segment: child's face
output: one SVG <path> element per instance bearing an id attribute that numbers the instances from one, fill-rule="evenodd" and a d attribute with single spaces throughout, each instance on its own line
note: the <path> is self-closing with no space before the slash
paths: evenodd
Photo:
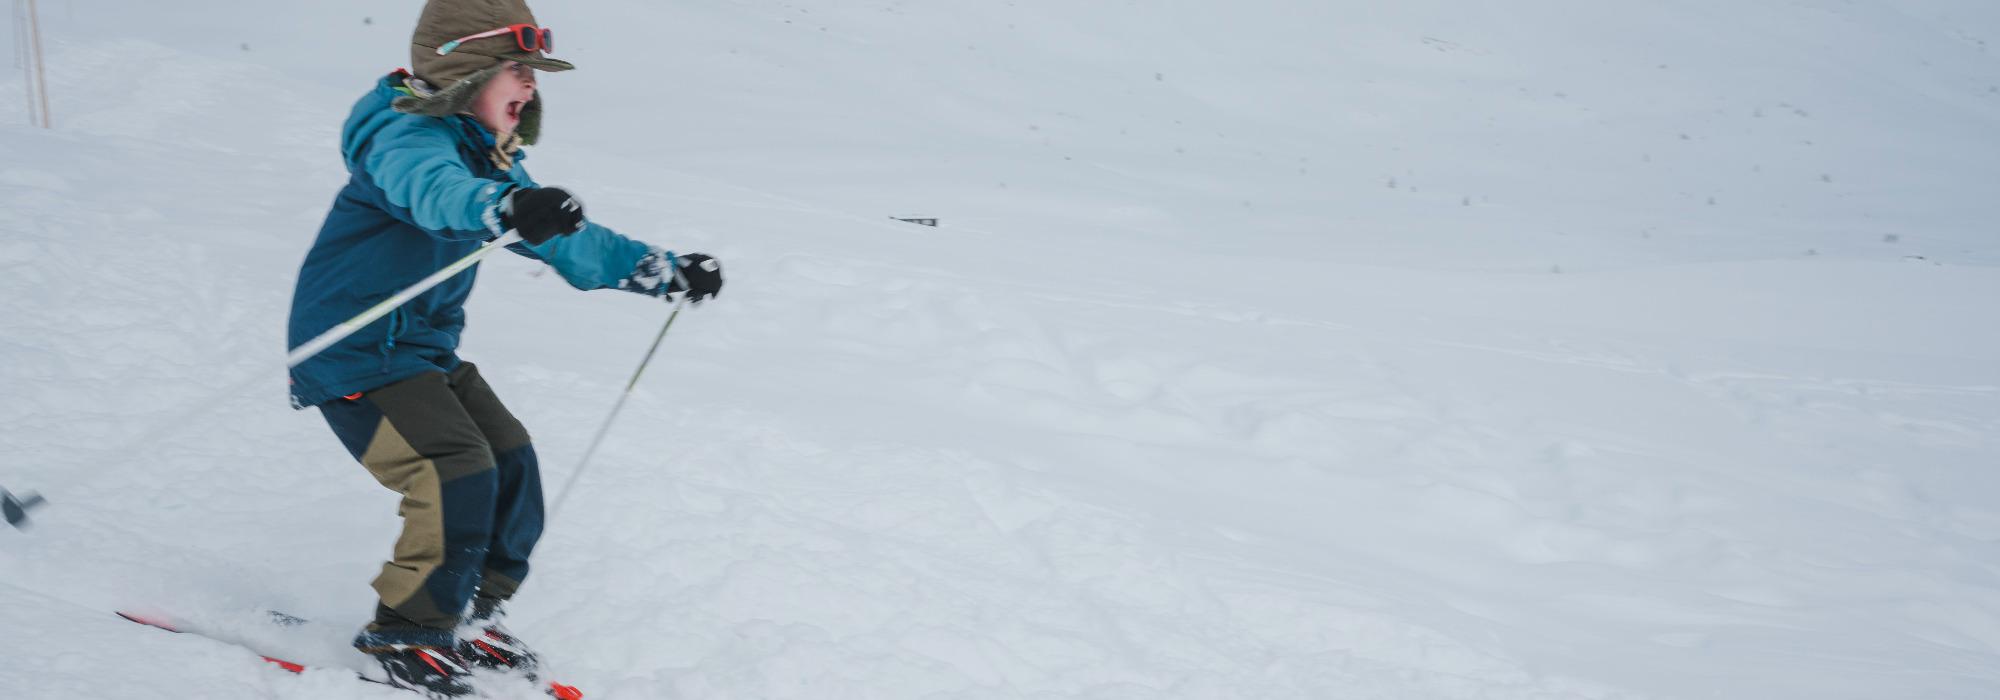
<path id="1" fill-rule="evenodd" d="M 487 82 L 473 101 L 472 113 L 478 121 L 496 134 L 513 133 L 520 123 L 521 110 L 534 98 L 536 88 L 535 71 L 532 67 L 512 61 L 506 61 L 502 72 Z"/>

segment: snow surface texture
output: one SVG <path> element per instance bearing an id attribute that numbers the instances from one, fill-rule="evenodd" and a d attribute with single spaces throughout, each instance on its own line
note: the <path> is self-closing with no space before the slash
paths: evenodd
<path id="1" fill-rule="evenodd" d="M 684 315 L 541 549 L 511 626 L 597 698 L 2000 698 L 2000 243 L 2000 60 L 2000 5 L 1981 0 L 1235 2 L 582 0 L 538 7 L 577 72 L 545 77 L 550 113 L 532 171 L 582 194 L 594 219 L 659 245 L 716 254 L 731 278 L 721 299 Z M 283 319 L 295 269 L 342 178 L 335 135 L 348 106 L 381 71 L 404 64 L 414 1 L 42 0 L 55 131 L 28 128 L 18 69 L 0 91 L 0 486 L 49 497 L 29 532 L 0 531 L 0 686 L 10 698 L 407 697 L 330 671 L 291 677 L 224 643 L 148 630 L 110 616 L 119 607 L 170 612 L 305 661 L 359 665 L 341 644 L 370 611 L 368 583 L 396 533 L 395 499 L 349 460 L 316 415 L 284 408 Z M 668 309 L 632 294 L 581 293 L 505 254 L 484 266 L 464 347 L 535 434 L 551 487 L 565 480 Z M 268 608 L 316 620 L 281 634 L 259 621 Z M 941 217 L 935 230 L 888 217 Z"/>

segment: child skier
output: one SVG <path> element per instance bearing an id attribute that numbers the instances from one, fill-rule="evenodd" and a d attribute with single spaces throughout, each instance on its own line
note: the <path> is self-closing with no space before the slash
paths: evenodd
<path id="1" fill-rule="evenodd" d="M 629 239 L 586 219 L 581 204 L 565 190 L 537 185 L 521 167 L 521 147 L 537 142 L 543 111 L 535 71 L 570 71 L 572 64 L 547 57 L 553 34 L 539 25 L 523 0 L 429 0 L 411 39 L 413 71 L 388 74 L 357 102 L 345 124 L 341 142 L 351 181 L 341 190 L 300 271 L 288 326 L 294 348 L 512 229 L 526 240 L 512 251 L 547 263 L 578 289 L 614 288 L 660 297 L 683 294 L 695 303 L 718 294 L 722 282 L 719 264 L 707 255 L 673 253 Z M 487 385 L 476 367 L 455 355 L 476 268 L 441 284 L 291 370 L 292 398 L 297 407 L 316 406 L 348 450 L 383 485 L 402 494 L 403 532 L 373 585 L 380 598 L 373 618 L 353 644 L 380 661 L 394 683 L 442 696 L 466 695 L 471 667 L 511 668 L 533 675 L 537 658 L 499 625 L 500 609 L 526 578 L 544 515 L 537 462 L 528 434 Z"/>

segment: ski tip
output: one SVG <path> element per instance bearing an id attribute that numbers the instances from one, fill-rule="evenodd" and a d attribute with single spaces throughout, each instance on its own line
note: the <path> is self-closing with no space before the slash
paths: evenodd
<path id="1" fill-rule="evenodd" d="M 174 623 L 162 617 L 126 611 L 117 611 L 116 615 L 132 622 L 157 628 L 176 633 L 181 631 Z"/>
<path id="2" fill-rule="evenodd" d="M 549 694 L 553 697 L 559 700 L 582 700 L 585 696 L 580 690 L 572 686 L 551 682 L 549 686 Z"/>
<path id="3" fill-rule="evenodd" d="M 303 674 L 308 668 L 301 664 L 269 656 L 265 656 L 260 654 L 260 658 L 289 672 L 296 674 Z"/>

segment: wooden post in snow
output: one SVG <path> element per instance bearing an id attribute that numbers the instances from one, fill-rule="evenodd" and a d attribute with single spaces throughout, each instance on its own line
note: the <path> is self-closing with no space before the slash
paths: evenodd
<path id="1" fill-rule="evenodd" d="M 48 70 L 42 69 L 42 16 L 37 12 L 35 0 L 14 0 L 14 36 L 19 36 L 21 46 L 16 58 L 27 57 L 22 67 L 22 80 L 28 89 L 28 123 L 52 129 L 48 115 Z"/>
<path id="2" fill-rule="evenodd" d="M 28 29 L 31 40 L 32 59 L 35 71 L 34 83 L 39 102 L 40 125 L 44 128 L 52 128 L 48 100 L 48 89 L 44 67 L 42 43 L 39 28 L 37 6 L 37 0 L 27 0 L 28 18 Z"/>

